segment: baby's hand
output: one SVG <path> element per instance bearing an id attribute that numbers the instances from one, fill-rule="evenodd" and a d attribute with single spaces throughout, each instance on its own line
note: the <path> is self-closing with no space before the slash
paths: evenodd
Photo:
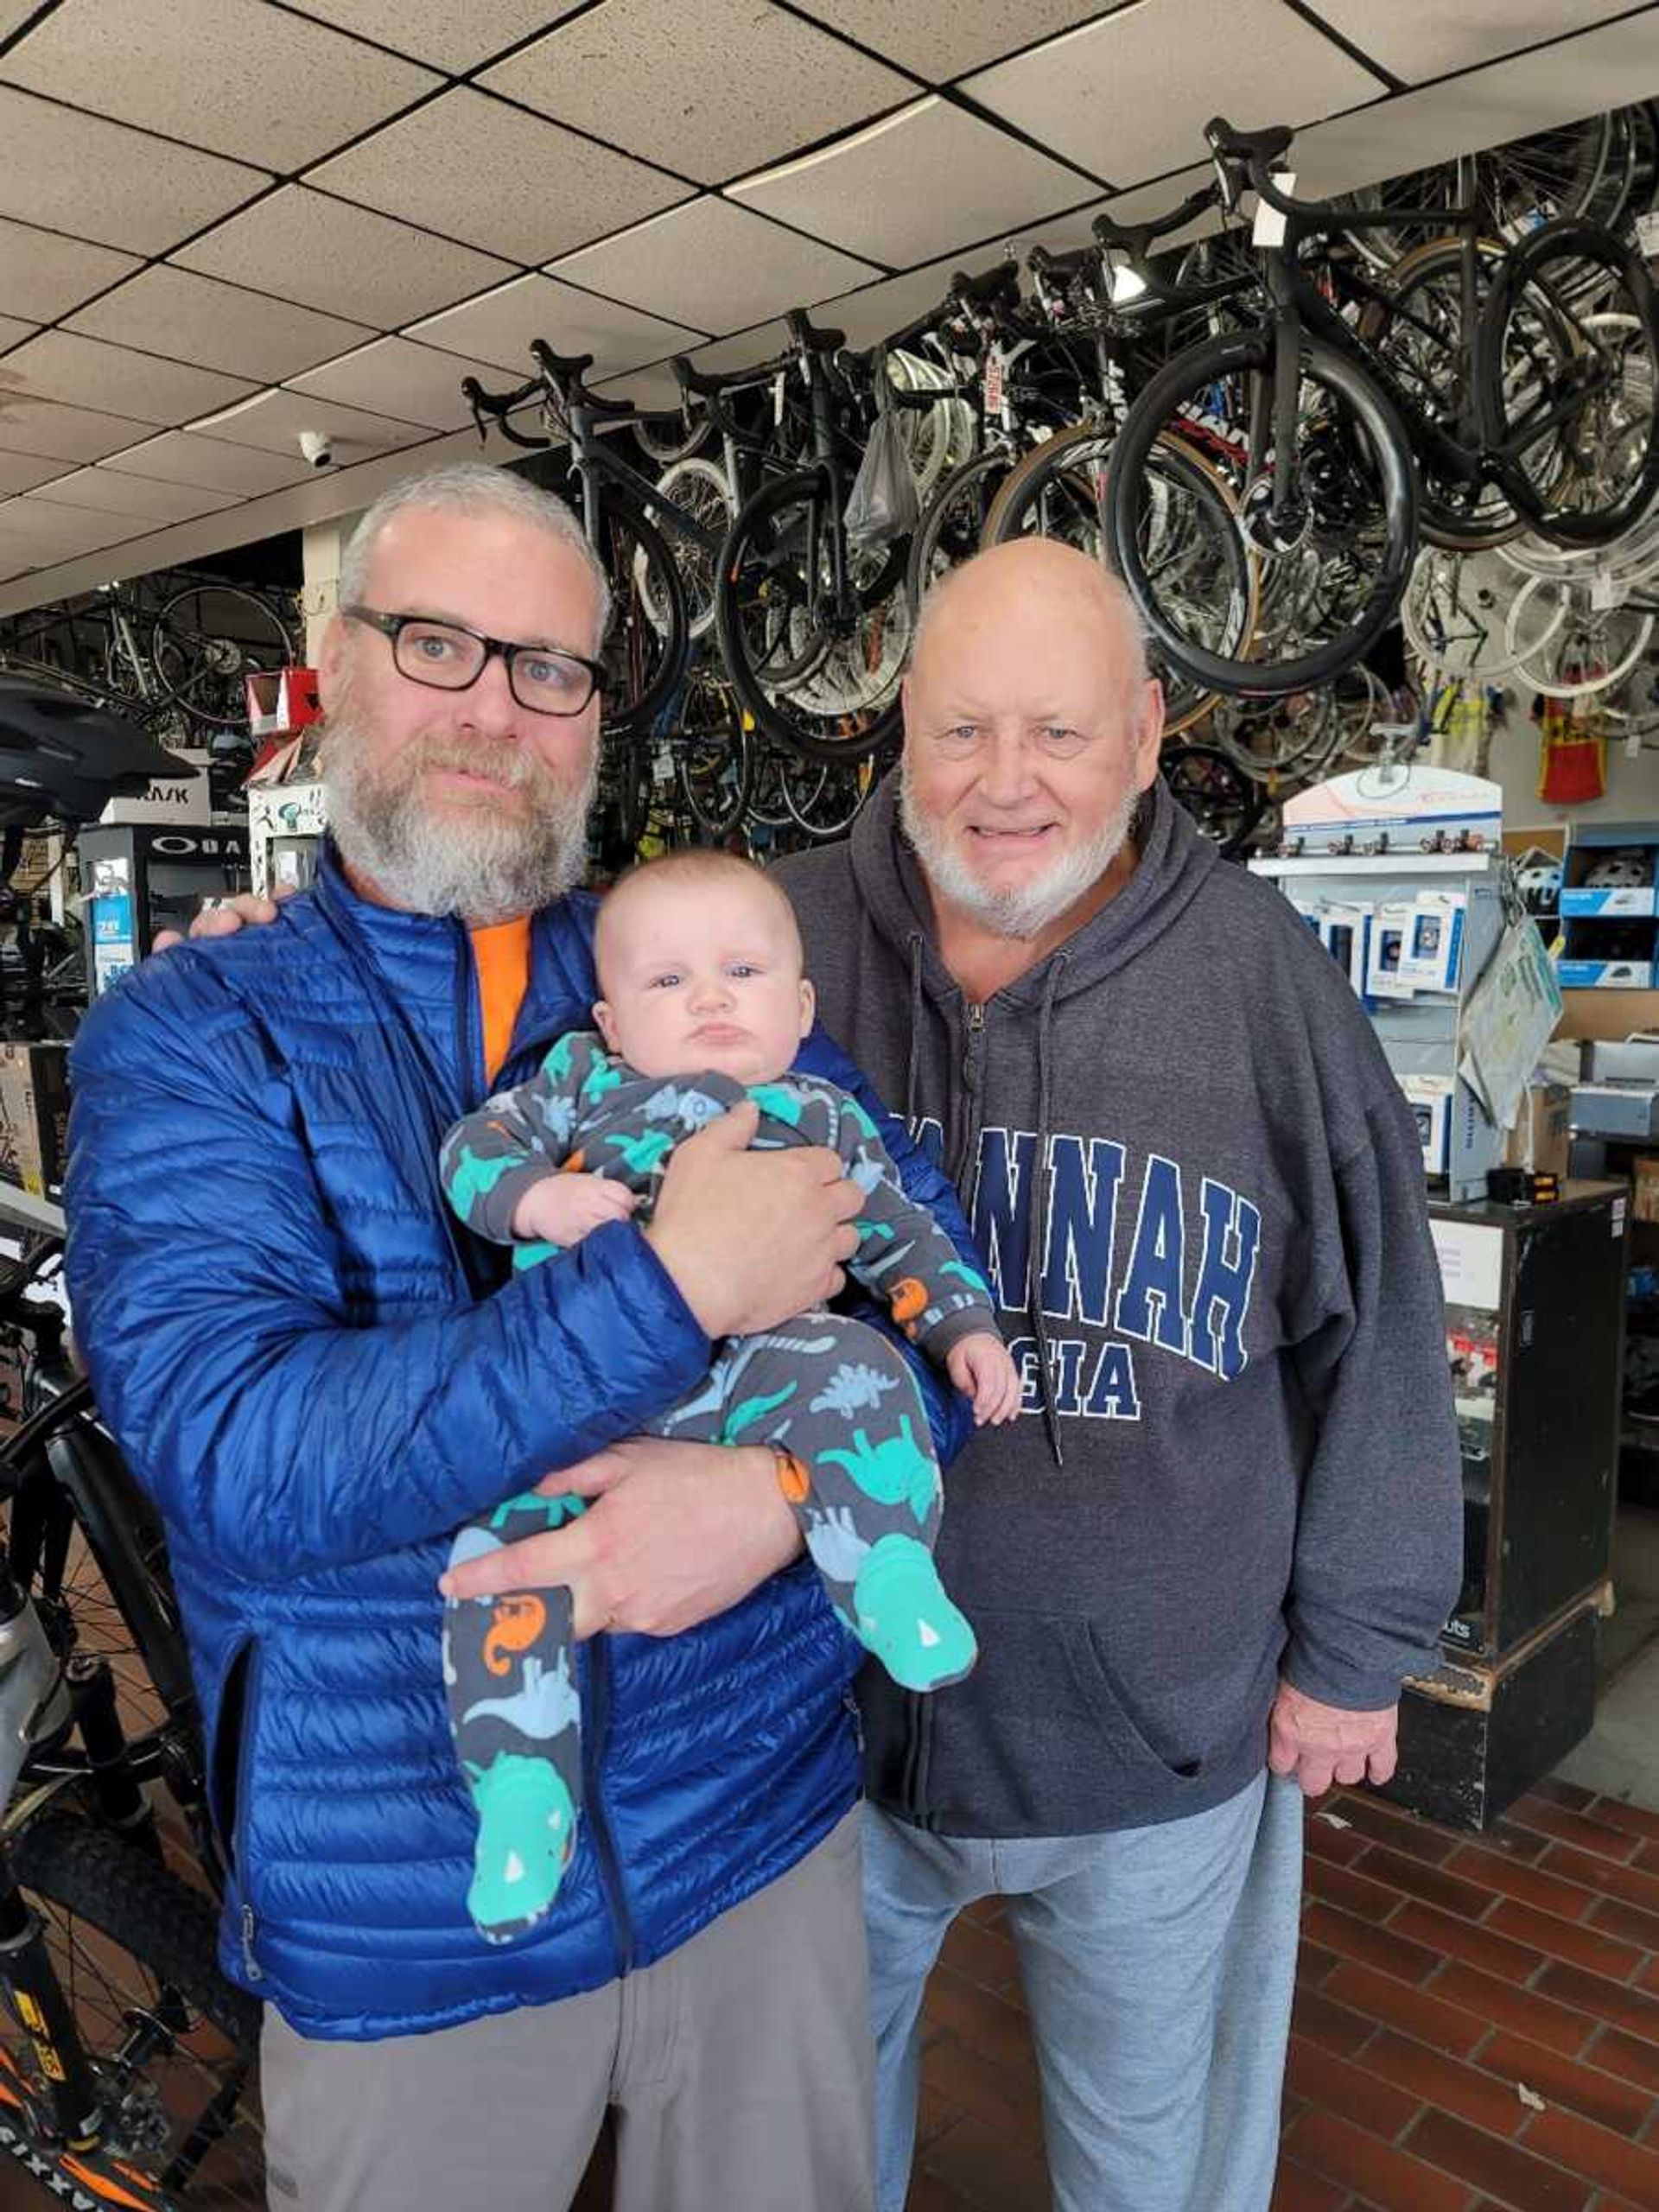
<path id="1" fill-rule="evenodd" d="M 945 1367 L 953 1384 L 972 1401 L 976 1425 L 1004 1424 L 1019 1414 L 1023 1391 L 1018 1370 L 1001 1338 L 986 1330 L 960 1338 L 946 1354 Z"/>
<path id="2" fill-rule="evenodd" d="M 619 1181 L 592 1173 L 553 1173 L 532 1185 L 518 1202 L 512 1221 L 512 1234 L 521 1242 L 543 1241 L 567 1248 L 575 1245 L 599 1226 L 630 1217 L 638 1205 L 638 1194 Z"/>

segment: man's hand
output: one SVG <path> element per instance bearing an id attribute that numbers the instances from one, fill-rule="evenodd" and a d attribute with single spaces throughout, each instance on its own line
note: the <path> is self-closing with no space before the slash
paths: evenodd
<path id="1" fill-rule="evenodd" d="M 601 1225 L 630 1217 L 639 1203 L 638 1194 L 617 1180 L 594 1173 L 570 1174 L 554 1173 L 529 1186 L 513 1211 L 512 1231 L 518 1240 L 546 1242 L 567 1248 L 575 1245 Z"/>
<path id="2" fill-rule="evenodd" d="M 843 1175 L 839 1157 L 829 1148 L 803 1146 L 749 1154 L 747 1149 L 758 1125 L 758 1108 L 746 1100 L 677 1147 L 667 1166 L 646 1237 L 709 1337 L 755 1333 L 773 1327 L 833 1297 L 843 1286 L 842 1263 L 856 1251 L 860 1237 L 851 1224 L 864 1206 L 863 1193 Z"/>
<path id="3" fill-rule="evenodd" d="M 1270 1717 L 1269 1766 L 1277 1775 L 1295 1777 L 1306 1797 L 1317 1797 L 1336 1783 L 1385 1783 L 1394 1775 L 1396 1761 L 1397 1705 L 1376 1711 L 1351 1711 L 1320 1703 L 1281 1681 Z"/>
<path id="4" fill-rule="evenodd" d="M 277 901 L 257 893 L 241 893 L 214 907 L 198 913 L 189 925 L 188 938 L 193 940 L 228 937 L 238 933 L 244 926 L 268 925 L 277 918 Z M 185 941 L 184 936 L 175 930 L 157 931 L 152 943 L 152 952 L 161 952 Z M 291 888 L 286 887 L 277 893 L 277 900 L 293 895 Z"/>
<path id="5" fill-rule="evenodd" d="M 560 1529 L 527 1538 L 457 1567 L 443 1578 L 444 1594 L 461 1599 L 561 1584 L 572 1590 L 575 1634 L 579 1638 L 611 1628 L 657 1636 L 673 1635 L 730 1608 L 796 1555 L 800 1541 L 797 1523 L 778 1486 L 773 1453 L 766 1447 L 740 1448 L 641 1437 L 619 1445 L 544 1479 L 536 1487 L 545 1495 L 578 1493 L 594 1501 L 586 1515 Z"/>

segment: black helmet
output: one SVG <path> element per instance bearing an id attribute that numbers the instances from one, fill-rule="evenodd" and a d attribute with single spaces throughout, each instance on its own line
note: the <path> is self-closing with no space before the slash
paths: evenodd
<path id="1" fill-rule="evenodd" d="M 192 777 L 200 771 L 161 747 L 134 722 L 86 696 L 0 671 L 0 826 L 30 826 L 51 819 L 73 826 L 96 821 L 113 796 L 140 794 L 152 781 Z"/>

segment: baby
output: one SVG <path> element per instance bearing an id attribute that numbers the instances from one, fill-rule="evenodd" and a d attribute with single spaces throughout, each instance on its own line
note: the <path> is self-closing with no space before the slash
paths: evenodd
<path id="1" fill-rule="evenodd" d="M 601 907 L 595 939 L 598 1033 L 561 1038 L 532 1081 L 492 1099 L 448 1134 L 440 1165 L 449 1201 L 473 1231 L 513 1247 L 516 1267 L 549 1260 L 610 1221 L 646 1218 L 675 1142 L 747 1098 L 760 1109 L 754 1147 L 825 1144 L 866 1196 L 849 1273 L 883 1301 L 901 1329 L 972 1399 L 976 1421 L 1006 1422 L 1020 1409 L 1020 1382 L 995 1327 L 988 1287 L 904 1188 L 870 1117 L 852 1096 L 824 1079 L 789 1071 L 815 1012 L 793 914 L 783 891 L 749 862 L 716 852 L 684 852 L 646 864 L 622 878 Z M 780 1485 L 836 1612 L 903 1687 L 923 1692 L 963 1678 L 976 1656 L 973 1632 L 941 1585 L 931 1557 L 941 1515 L 939 1474 L 921 1395 L 899 1351 L 868 1325 L 817 1308 L 781 1329 L 721 1341 L 708 1379 L 652 1426 L 664 1437 L 774 1447 Z M 572 1663 L 570 1592 L 558 1587 L 447 1606 L 443 1667 L 454 1735 L 480 1823 L 468 1908 L 486 1936 L 505 1942 L 537 1923 L 551 1906 L 573 1848 L 581 1787 L 579 1705 Z M 582 1512 L 582 1500 L 530 1494 L 512 1498 L 456 1538 L 452 1565 Z"/>

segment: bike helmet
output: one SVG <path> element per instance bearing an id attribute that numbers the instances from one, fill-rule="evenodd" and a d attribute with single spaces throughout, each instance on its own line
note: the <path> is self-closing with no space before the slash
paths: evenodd
<path id="1" fill-rule="evenodd" d="M 1557 906 L 1561 883 L 1562 868 L 1559 859 L 1535 862 L 1519 870 L 1516 880 L 1521 895 L 1529 908 L 1554 909 Z"/>
<path id="2" fill-rule="evenodd" d="M 1618 849 L 1592 866 L 1583 880 L 1585 888 L 1608 889 L 1646 887 L 1652 880 L 1652 861 L 1650 853 L 1644 848 Z"/>
<path id="3" fill-rule="evenodd" d="M 31 827 L 52 819 L 73 827 L 97 820 L 112 797 L 141 794 L 154 780 L 188 779 L 200 772 L 160 746 L 134 722 L 86 696 L 0 671 L 0 826 Z"/>

